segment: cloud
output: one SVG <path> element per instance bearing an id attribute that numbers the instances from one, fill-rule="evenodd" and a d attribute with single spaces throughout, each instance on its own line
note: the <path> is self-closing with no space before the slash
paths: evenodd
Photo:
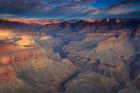
<path id="1" fill-rule="evenodd" d="M 95 14 L 99 13 L 99 9 L 91 7 L 90 5 L 89 7 L 89 3 L 86 3 L 86 4 L 82 2 L 89 2 L 92 0 L 86 0 L 88 1 L 84 0 L 77 0 L 79 1 L 76 0 L 76 3 L 70 3 L 62 5 L 56 7 L 52 7 L 49 11 L 47 7 L 47 10 L 44 9 L 44 13 L 45 11 L 46 13 L 54 15 L 54 14 L 63 16 L 63 15 L 67 17 L 70 16 L 78 16 L 82 15 Z"/>
<path id="2" fill-rule="evenodd" d="M 10 14 L 4 13 L 0 13 L 0 18 L 4 18 L 11 17 L 18 17 L 18 15 Z"/>
<path id="3" fill-rule="evenodd" d="M 0 12 L 6 13 L 21 14 L 22 14 L 33 11 L 38 9 L 38 10 L 45 6 L 43 0 L 0 0 Z"/>
<path id="4" fill-rule="evenodd" d="M 122 4 L 117 6 L 111 7 L 113 8 L 108 9 L 108 14 L 111 15 L 117 15 L 128 14 L 128 13 L 140 11 L 140 2 L 136 3 L 130 3 Z"/>
<path id="5" fill-rule="evenodd" d="M 67 18 L 71 19 L 72 18 L 79 18 L 83 17 L 84 18 L 99 17 L 105 17 L 118 16 L 118 14 L 120 18 L 122 16 L 126 16 L 129 14 L 130 18 L 131 17 L 132 17 L 139 16 L 140 14 L 137 12 L 140 12 L 140 7 L 139 9 L 140 3 L 140 1 L 138 0 L 115 0 L 93 0 L 0 0 L 0 17 L 10 17 L 16 16 L 20 17 L 41 18 L 65 18 L 63 19 Z M 132 14 L 130 13 L 134 13 L 136 14 Z"/>

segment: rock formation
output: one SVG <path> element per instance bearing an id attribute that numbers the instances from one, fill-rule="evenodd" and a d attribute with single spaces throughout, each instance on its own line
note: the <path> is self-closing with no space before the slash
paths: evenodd
<path id="1" fill-rule="evenodd" d="M 139 61 L 140 57 L 139 55 L 140 46 L 139 23 L 135 22 L 135 20 L 121 20 L 117 21 L 113 19 L 107 22 L 106 20 L 92 20 L 88 19 L 82 20 L 59 20 L 55 21 L 49 20 L 36 20 L 32 19 L 28 20 L 24 19 L 1 19 L 0 22 L 0 83 L 0 93 L 94 93 L 132 93 L 134 90 L 134 93 L 139 93 L 140 89 L 140 65 Z"/>

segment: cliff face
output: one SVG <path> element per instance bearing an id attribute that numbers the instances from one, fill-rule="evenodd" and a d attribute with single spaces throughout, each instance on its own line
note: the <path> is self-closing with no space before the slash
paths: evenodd
<path id="1" fill-rule="evenodd" d="M 46 93 L 47 91 L 50 93 L 57 91 L 58 85 L 64 80 L 72 73 L 74 72 L 75 67 L 69 61 L 65 60 L 60 60 L 59 62 L 53 61 L 54 60 L 48 58 L 44 53 L 42 53 L 40 49 L 34 50 L 36 49 L 31 50 L 32 49 L 28 50 L 20 51 L 18 52 L 13 54 L 5 55 L 1 58 L 0 80 L 2 82 L 0 85 L 4 87 L 4 90 L 1 86 L 0 88 L 0 92 L 5 93 L 7 93 L 13 91 L 13 93 L 17 92 L 21 92 L 21 91 L 29 93 L 39 93 L 37 92 Z"/>
<path id="2" fill-rule="evenodd" d="M 118 83 L 114 78 L 110 78 L 106 77 L 94 72 L 84 72 L 80 74 L 79 75 L 79 76 L 74 79 L 70 81 L 66 84 L 66 89 L 65 93 L 78 93 L 76 92 L 84 93 L 88 92 L 89 93 L 95 93 L 93 92 L 98 93 L 116 93 L 119 84 Z"/>
<path id="3" fill-rule="evenodd" d="M 19 44 L 15 44 L 14 42 L 8 43 L 7 44 L 5 40 L 0 46 L 0 83 L 1 81 L 0 88 L 0 92 L 3 93 L 13 93 L 17 92 L 24 93 L 47 93 L 52 93 L 59 90 L 59 85 L 73 73 L 77 70 L 76 69 L 74 65 L 68 60 L 62 60 L 60 59 L 56 61 L 57 58 L 49 58 L 47 53 L 51 53 L 48 51 L 52 51 L 52 48 L 44 47 L 42 47 L 36 42 L 34 46 L 27 46 Z M 48 48 L 48 50 L 45 50 L 45 48 Z M 49 54 L 50 56 L 53 54 Z"/>
<path id="4" fill-rule="evenodd" d="M 101 74 L 103 70 L 103 74 L 108 75 L 112 77 L 118 78 L 118 79 L 126 82 L 127 81 L 129 77 L 128 76 L 128 65 L 126 64 L 129 64 L 129 60 L 131 60 L 131 59 L 135 53 L 134 46 L 129 42 L 127 38 L 123 37 L 124 38 L 120 37 L 118 39 L 114 38 L 111 38 L 98 44 L 98 46 L 92 54 L 94 57 L 98 59 L 100 63 L 99 67 L 99 71 Z"/>
<path id="5" fill-rule="evenodd" d="M 66 57 L 70 59 L 75 65 L 79 67 L 83 70 L 86 71 L 91 70 L 89 71 L 94 71 L 101 74 L 102 75 L 115 78 L 121 82 L 125 84 L 129 79 L 129 73 L 128 68 L 129 70 L 129 64 L 131 59 L 135 54 L 135 49 L 134 47 L 128 39 L 128 37 L 123 37 L 121 36 L 117 38 L 113 37 L 109 37 L 109 38 L 105 40 L 101 40 L 101 42 L 98 38 L 98 41 L 94 41 L 90 43 L 85 43 L 85 41 L 74 42 L 70 44 L 65 47 L 64 48 L 63 52 L 67 55 Z M 89 46 L 89 44 L 92 44 L 93 42 L 93 45 Z M 104 36 L 100 37 L 103 38 L 103 37 Z"/>

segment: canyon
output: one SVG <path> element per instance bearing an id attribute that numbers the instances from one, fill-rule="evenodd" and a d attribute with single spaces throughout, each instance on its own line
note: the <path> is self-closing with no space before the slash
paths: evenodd
<path id="1" fill-rule="evenodd" d="M 109 20 L 103 19 L 97 20 L 93 19 L 77 20 L 46 20 L 24 19 L 14 19 L 0 19 L 0 83 L 0 93 L 140 93 L 140 24 L 138 20 L 117 20 L 113 19 Z"/>

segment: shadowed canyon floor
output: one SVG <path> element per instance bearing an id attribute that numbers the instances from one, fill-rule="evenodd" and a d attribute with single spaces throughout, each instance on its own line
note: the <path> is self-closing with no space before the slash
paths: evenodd
<path id="1" fill-rule="evenodd" d="M 29 21 L 24 19 L 0 19 L 0 93 L 140 93 L 140 23 L 135 20 L 112 20 L 108 21 L 104 20 L 66 20 L 38 20 L 30 19 Z"/>

